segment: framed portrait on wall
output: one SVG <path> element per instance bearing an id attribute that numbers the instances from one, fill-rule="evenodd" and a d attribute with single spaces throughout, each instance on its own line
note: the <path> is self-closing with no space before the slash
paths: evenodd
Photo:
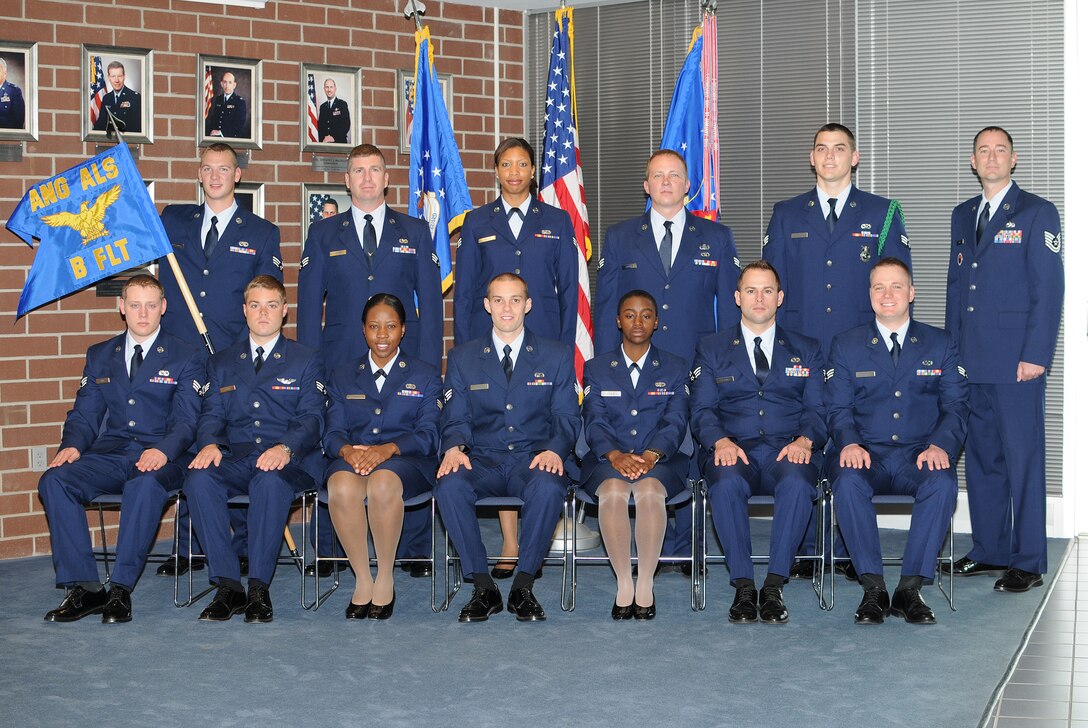
<path id="1" fill-rule="evenodd" d="M 264 217 L 264 202 L 265 196 L 264 183 L 246 182 L 238 182 L 234 189 L 234 197 L 239 207 L 243 208 L 259 217 Z M 198 184 L 198 204 L 203 205 L 205 201 L 203 187 Z"/>
<path id="2" fill-rule="evenodd" d="M 38 141 L 37 95 L 37 43 L 0 41 L 0 140 L 19 140 Z"/>
<path id="3" fill-rule="evenodd" d="M 351 204 L 349 192 L 344 185 L 332 184 L 304 184 L 302 198 L 302 238 L 305 243 L 311 224 L 324 218 L 331 217 L 349 210 Z"/>
<path id="4" fill-rule="evenodd" d="M 301 64 L 301 138 L 303 151 L 333 151 L 345 153 L 358 144 L 361 137 L 361 94 L 362 72 L 361 68 L 310 64 Z"/>
<path id="5" fill-rule="evenodd" d="M 415 80 L 415 74 L 411 71 L 400 69 L 397 73 L 397 87 L 395 95 L 399 142 L 398 143 L 398 152 L 405 155 L 410 154 L 413 116 L 413 99 Z M 452 81 L 452 74 L 438 73 L 438 78 L 448 113 L 452 115 L 453 96 Z"/>
<path id="6" fill-rule="evenodd" d="M 260 149 L 262 144 L 262 64 L 259 60 L 198 55 L 196 115 L 199 146 L 207 146 L 220 140 L 236 148 Z"/>
<path id="7" fill-rule="evenodd" d="M 153 109 L 153 54 L 151 50 L 88 45 L 82 45 L 81 121 L 84 141 L 102 142 L 108 140 L 112 119 L 127 143 L 151 143 L 153 139 L 152 129 Z"/>

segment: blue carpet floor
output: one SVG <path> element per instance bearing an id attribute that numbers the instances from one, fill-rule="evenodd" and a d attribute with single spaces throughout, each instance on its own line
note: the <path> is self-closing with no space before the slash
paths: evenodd
<path id="1" fill-rule="evenodd" d="M 8 677 L 0 682 L 0 726 L 232 726 L 236 725 L 395 726 L 471 724 L 477 726 L 785 726 L 913 726 L 961 728 L 976 726 L 1046 591 L 1014 595 L 993 592 L 991 578 L 957 579 L 955 613 L 934 586 L 924 591 L 939 620 L 934 627 L 911 626 L 893 618 L 880 627 L 857 627 L 851 620 L 861 589 L 840 578 L 837 608 L 823 613 L 808 585 L 792 582 L 785 592 L 792 616 L 788 625 L 729 625 L 725 614 L 733 595 L 723 566 L 712 568 L 706 612 L 693 613 L 688 606 L 689 581 L 677 573 L 660 576 L 656 585 L 658 618 L 650 623 L 614 622 L 609 618 L 614 582 L 606 565 L 580 568 L 577 610 L 560 611 L 560 567 L 548 567 L 535 589 L 549 616 L 545 623 L 519 624 L 505 611 L 484 624 L 458 625 L 455 615 L 470 594 L 463 589 L 449 612 L 434 615 L 429 607 L 428 581 L 397 572 L 397 610 L 390 622 L 345 622 L 342 614 L 354 584 L 349 571 L 344 585 L 318 612 L 300 609 L 298 571 L 281 565 L 272 589 L 276 621 L 267 625 L 198 623 L 199 606 L 177 610 L 172 604 L 171 581 L 146 572 L 134 595 L 134 621 L 126 625 L 103 625 L 96 616 L 73 624 L 47 624 L 41 617 L 61 601 L 47 557 L 0 562 L 0 583 L 8 603 L 0 618 L 0 650 Z M 1069 542 L 1051 539 L 1050 562 L 1056 569 Z M 902 532 L 883 532 L 889 553 L 902 548 Z"/>

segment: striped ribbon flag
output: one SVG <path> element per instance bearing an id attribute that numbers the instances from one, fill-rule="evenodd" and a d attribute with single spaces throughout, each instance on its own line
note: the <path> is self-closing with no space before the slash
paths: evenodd
<path id="1" fill-rule="evenodd" d="M 101 56 L 92 56 L 92 63 L 89 76 L 89 108 L 90 124 L 93 129 L 98 119 L 105 96 L 105 83 L 102 65 Z"/>
<path id="2" fill-rule="evenodd" d="M 210 66 L 205 66 L 204 87 L 205 100 L 203 117 L 206 119 L 209 113 L 215 95 L 215 91 L 213 81 L 213 77 Z"/>
<path id="3" fill-rule="evenodd" d="M 574 40 L 573 8 L 565 7 L 556 10 L 547 81 L 545 134 L 542 149 L 540 183 L 540 199 L 546 203 L 565 210 L 571 218 L 575 232 L 575 242 L 580 250 L 578 275 L 579 283 L 578 317 L 575 346 L 575 367 L 579 390 L 581 390 L 585 362 L 593 357 L 589 277 L 587 263 L 592 254 L 588 214 L 585 199 L 577 126 L 573 56 Z"/>
<path id="4" fill-rule="evenodd" d="M 315 79 L 313 74 L 307 74 L 308 85 L 307 98 L 307 137 L 310 142 L 319 142 L 318 129 L 318 109 L 316 99 Z"/>

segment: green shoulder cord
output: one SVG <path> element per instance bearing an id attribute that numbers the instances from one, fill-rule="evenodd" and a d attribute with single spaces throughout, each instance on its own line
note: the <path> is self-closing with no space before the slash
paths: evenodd
<path id="1" fill-rule="evenodd" d="M 882 256 L 883 251 L 888 233 L 893 219 L 896 212 L 898 212 L 905 226 L 905 217 L 903 214 L 902 209 L 898 200 L 892 199 L 881 231 L 879 236 L 877 250 L 876 254 L 878 258 Z"/>

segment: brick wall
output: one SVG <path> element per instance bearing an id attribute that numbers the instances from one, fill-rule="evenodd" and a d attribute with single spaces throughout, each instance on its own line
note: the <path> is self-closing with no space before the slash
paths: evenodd
<path id="1" fill-rule="evenodd" d="M 58 173 L 95 153 L 94 144 L 81 142 L 80 109 L 86 98 L 81 83 L 81 44 L 154 49 L 154 144 L 142 146 L 138 166 L 145 180 L 154 180 L 157 205 L 197 202 L 195 133 L 196 55 L 201 54 L 263 59 L 263 150 L 254 150 L 242 181 L 265 183 L 265 216 L 280 227 L 288 295 L 293 301 L 302 241 L 302 183 L 340 183 L 343 175 L 313 172 L 300 146 L 299 63 L 343 65 L 363 68 L 362 140 L 385 149 L 390 168 L 390 204 L 405 209 L 407 156 L 398 155 L 394 102 L 397 69 L 413 69 L 415 27 L 402 15 L 403 0 L 339 0 L 296 2 L 269 0 L 265 9 L 227 8 L 178 0 L 120 0 L 98 3 L 15 0 L 5 12 L 2 40 L 38 42 L 39 142 L 25 142 L 23 163 L 0 163 L 0 220 L 5 221 L 30 184 Z M 55 455 L 64 416 L 76 392 L 86 347 L 124 329 L 111 298 L 95 298 L 93 288 L 40 308 L 16 322 L 17 301 L 32 260 L 32 251 L 7 230 L 0 230 L 0 447 L 0 559 L 49 553 L 48 529 L 36 491 L 39 473 L 31 471 L 31 447 L 44 445 Z M 494 57 L 499 52 L 502 102 L 497 132 L 501 137 L 524 134 L 523 14 L 444 2 L 426 3 L 438 72 L 453 74 L 453 125 L 475 205 L 493 197 L 495 188 L 490 156 L 495 146 Z M 500 47 L 494 46 L 496 22 Z M 453 310 L 447 294 L 447 317 Z"/>

